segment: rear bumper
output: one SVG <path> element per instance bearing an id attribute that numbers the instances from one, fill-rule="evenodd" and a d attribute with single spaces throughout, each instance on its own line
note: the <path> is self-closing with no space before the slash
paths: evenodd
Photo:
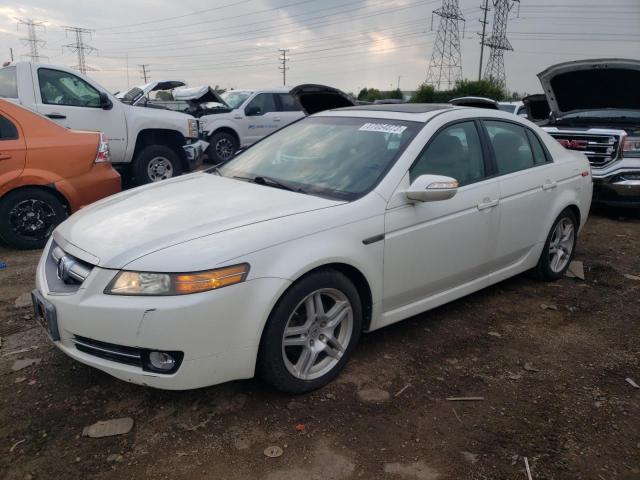
<path id="1" fill-rule="evenodd" d="M 73 212 L 96 201 L 121 191 L 121 178 L 119 173 L 114 169 L 110 163 L 99 163 L 94 165 L 88 172 L 81 175 L 59 181 L 54 184 L 55 188 L 63 194 L 68 201 Z"/>
<path id="2" fill-rule="evenodd" d="M 209 144 L 202 140 L 197 140 L 185 145 L 184 144 L 183 148 L 187 162 L 189 171 L 192 171 L 202 165 L 205 151 Z"/>
<path id="3" fill-rule="evenodd" d="M 600 171 L 593 169 L 594 192 L 593 203 L 602 204 L 612 206 L 640 206 L 640 159 L 625 159 L 613 168 Z"/>

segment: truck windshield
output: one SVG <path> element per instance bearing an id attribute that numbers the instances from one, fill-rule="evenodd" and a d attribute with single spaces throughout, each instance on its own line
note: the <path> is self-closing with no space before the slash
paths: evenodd
<path id="1" fill-rule="evenodd" d="M 0 97 L 7 98 L 18 98 L 17 82 L 16 67 L 14 66 L 8 66 L 10 67 L 0 68 Z"/>
<path id="2" fill-rule="evenodd" d="M 216 170 L 222 176 L 339 200 L 353 200 L 373 189 L 391 167 L 424 124 L 417 122 L 371 118 L 329 117 L 308 117 L 273 134 L 241 153 L 231 161 Z"/>
<path id="3" fill-rule="evenodd" d="M 232 91 L 228 91 L 221 94 L 221 98 L 225 101 L 227 105 L 234 110 L 240 107 L 244 102 L 251 94 L 251 92 Z"/>
<path id="4" fill-rule="evenodd" d="M 121 99 L 122 102 L 130 105 L 137 101 L 140 97 L 144 95 L 144 91 L 137 87 L 134 87 L 125 94 Z"/>

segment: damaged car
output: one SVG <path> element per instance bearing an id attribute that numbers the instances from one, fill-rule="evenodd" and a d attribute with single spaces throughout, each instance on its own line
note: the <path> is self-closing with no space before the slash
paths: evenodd
<path id="1" fill-rule="evenodd" d="M 594 202 L 612 206 L 640 206 L 640 61 L 629 59 L 596 59 L 567 62 L 549 67 L 538 75 L 543 87 L 550 114 L 543 128 L 566 148 L 584 153 L 590 160 L 594 184 Z M 537 99 L 529 99 L 530 108 L 536 105 L 538 115 L 544 115 L 544 105 L 539 96 Z"/>

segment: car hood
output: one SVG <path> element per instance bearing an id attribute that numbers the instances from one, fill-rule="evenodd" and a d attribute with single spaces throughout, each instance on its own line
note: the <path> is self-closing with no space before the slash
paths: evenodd
<path id="1" fill-rule="evenodd" d="M 568 62 L 555 65 L 548 68 L 538 75 L 552 112 L 558 117 L 570 112 L 581 110 L 614 109 L 627 109 L 640 110 L 640 60 L 622 59 L 595 59 Z"/>
<path id="2" fill-rule="evenodd" d="M 194 87 L 176 89 L 173 93 L 174 100 L 182 100 L 194 104 L 217 102 L 223 106 L 229 108 L 229 107 L 226 103 L 215 90 L 208 86 L 200 86 Z"/>
<path id="3" fill-rule="evenodd" d="M 227 178 L 212 174 L 201 172 L 126 191 L 95 203 L 73 215 L 59 226 L 54 233 L 54 240 L 63 246 L 71 243 L 75 252 L 79 250 L 88 254 L 85 258 L 101 267 L 119 269 L 140 257 L 181 243 L 254 224 L 338 205 L 344 203 Z M 215 249 L 215 238 L 211 246 Z"/>
<path id="4" fill-rule="evenodd" d="M 289 93 L 296 98 L 306 114 L 311 115 L 322 111 L 339 108 L 354 106 L 356 105 L 355 99 L 338 89 L 322 85 L 310 84 L 305 84 L 294 87 Z"/>

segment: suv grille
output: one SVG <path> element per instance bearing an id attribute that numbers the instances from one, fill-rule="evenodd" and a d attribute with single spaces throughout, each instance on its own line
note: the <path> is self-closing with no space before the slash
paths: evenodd
<path id="1" fill-rule="evenodd" d="M 620 143 L 620 137 L 616 135 L 564 132 L 549 131 L 548 133 L 557 140 L 566 148 L 584 153 L 588 158 L 592 166 L 600 167 L 605 165 L 616 159 Z"/>

